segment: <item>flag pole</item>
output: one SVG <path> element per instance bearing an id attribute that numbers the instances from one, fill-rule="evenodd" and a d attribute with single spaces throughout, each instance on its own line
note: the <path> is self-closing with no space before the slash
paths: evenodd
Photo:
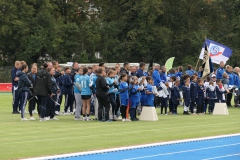
<path id="1" fill-rule="evenodd" d="M 199 57 L 196 65 L 195 70 L 196 71 L 199 61 Z"/>
<path id="2" fill-rule="evenodd" d="M 197 68 L 199 63 L 199 57 L 196 65 L 195 70 L 195 72 Z M 206 41 L 207 37 L 205 34 L 205 39 Z"/>

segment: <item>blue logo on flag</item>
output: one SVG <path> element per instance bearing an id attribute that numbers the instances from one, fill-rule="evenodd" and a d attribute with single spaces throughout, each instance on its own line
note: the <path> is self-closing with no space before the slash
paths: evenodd
<path id="1" fill-rule="evenodd" d="M 210 53 L 214 55 L 217 55 L 218 54 L 220 50 L 218 46 L 212 46 L 210 49 Z"/>

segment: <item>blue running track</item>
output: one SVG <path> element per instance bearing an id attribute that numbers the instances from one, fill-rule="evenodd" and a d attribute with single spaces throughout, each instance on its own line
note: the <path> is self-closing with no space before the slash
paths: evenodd
<path id="1" fill-rule="evenodd" d="M 128 150 L 124 150 L 112 152 L 100 153 L 92 154 L 88 155 L 65 158 L 59 158 L 57 159 L 70 160 L 176 160 L 174 159 L 181 160 L 198 160 L 202 159 L 207 160 L 219 159 L 224 160 L 240 160 L 240 136 L 234 136 L 232 137 L 228 137 L 206 140 L 196 141 L 180 143 L 164 145 L 150 147 L 144 148 L 139 148 Z"/>

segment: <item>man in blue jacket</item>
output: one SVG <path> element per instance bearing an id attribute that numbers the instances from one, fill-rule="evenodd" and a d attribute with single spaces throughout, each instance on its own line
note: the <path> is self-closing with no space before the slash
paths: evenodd
<path id="1" fill-rule="evenodd" d="M 222 80 L 223 77 L 222 76 L 225 71 L 224 67 L 225 65 L 223 61 L 220 62 L 220 67 L 218 68 L 216 72 L 216 76 L 217 80 Z"/>
<path id="2" fill-rule="evenodd" d="M 235 67 L 234 70 L 233 74 L 233 78 L 235 90 L 236 96 L 234 97 L 235 107 L 238 107 L 239 105 L 239 95 L 240 83 L 239 74 L 238 74 L 240 70 L 239 67 Z"/>
<path id="3" fill-rule="evenodd" d="M 66 67 L 65 70 L 65 74 L 62 79 L 63 89 L 63 93 L 65 96 L 65 105 L 64 114 L 69 114 L 67 113 L 69 106 L 70 108 L 70 114 L 73 114 L 73 99 L 74 101 L 73 96 L 74 96 L 73 93 L 73 83 L 71 75 L 71 71 L 69 67 Z"/>
<path id="4" fill-rule="evenodd" d="M 19 105 L 19 94 L 17 88 L 18 90 L 18 82 L 19 78 L 17 76 L 17 72 L 19 72 L 21 67 L 21 63 L 20 61 L 16 61 L 15 63 L 15 67 L 13 68 L 11 72 L 12 88 L 13 101 L 12 103 L 13 107 L 13 111 L 12 114 L 19 114 L 18 110 L 17 109 Z"/>
<path id="5" fill-rule="evenodd" d="M 161 83 L 160 72 L 159 74 L 160 66 L 161 65 L 157 64 L 155 66 L 154 72 L 153 70 L 152 77 L 154 82 L 154 86 L 157 86 L 158 88 L 160 81 Z"/>
<path id="6" fill-rule="evenodd" d="M 166 82 L 167 81 L 166 76 L 167 78 L 166 71 L 166 67 L 164 66 L 162 66 L 161 69 L 160 77 L 162 81 Z"/>
<path id="7" fill-rule="evenodd" d="M 143 76 L 144 76 L 144 72 L 146 64 L 144 62 L 140 62 L 139 67 L 139 68 L 136 73 L 136 76 L 139 78 Z"/>

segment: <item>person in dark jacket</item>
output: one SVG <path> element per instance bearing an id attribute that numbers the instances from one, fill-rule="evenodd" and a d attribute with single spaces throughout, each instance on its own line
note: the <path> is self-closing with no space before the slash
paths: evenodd
<path id="1" fill-rule="evenodd" d="M 45 119 L 47 99 L 48 95 L 53 96 L 52 89 L 52 83 L 50 74 L 48 73 L 46 69 L 47 69 L 48 65 L 47 63 L 44 63 L 43 66 L 44 67 L 37 72 L 35 81 L 34 86 L 35 95 L 37 96 L 39 103 L 39 105 L 41 109 L 41 116 L 40 121 L 46 121 L 46 119 Z"/>
<path id="2" fill-rule="evenodd" d="M 140 78 L 144 76 L 144 72 L 146 64 L 144 62 L 140 62 L 139 67 L 139 68 L 136 73 L 136 75 L 139 79 Z"/>
<path id="3" fill-rule="evenodd" d="M 62 78 L 63 89 L 62 93 L 65 95 L 65 102 L 64 106 L 65 106 L 64 110 L 64 114 L 68 114 L 69 114 L 69 113 L 67 113 L 68 111 L 69 106 L 70 108 L 70 115 L 71 114 L 73 114 L 73 100 L 74 102 L 73 96 L 74 98 L 73 91 L 73 83 L 71 75 L 71 71 L 69 67 L 66 67 L 65 70 L 65 74 Z"/>
<path id="4" fill-rule="evenodd" d="M 180 98 L 180 92 L 178 91 L 180 91 L 178 87 L 180 83 L 180 82 L 181 81 L 177 80 L 176 79 L 175 84 L 173 88 L 173 97 L 172 95 L 173 99 L 172 97 L 173 103 L 173 115 L 177 115 L 178 113 L 177 112 L 177 108 L 180 102 L 180 100 L 181 96 Z"/>
<path id="5" fill-rule="evenodd" d="M 190 85 L 190 89 L 191 99 L 190 110 L 193 115 L 194 113 L 194 108 L 196 107 L 197 95 L 197 82 L 196 84 L 197 80 L 197 76 L 193 75 L 192 77 L 191 75 L 191 81 L 192 81 Z"/>
<path id="6" fill-rule="evenodd" d="M 21 63 L 20 61 L 16 61 L 15 63 L 15 67 L 13 68 L 11 72 L 12 88 L 13 101 L 12 103 L 13 107 L 13 111 L 12 114 L 19 114 L 18 110 L 19 102 L 19 94 L 17 89 L 18 85 L 18 77 L 16 76 L 17 72 L 19 72 L 21 67 Z"/>
<path id="7" fill-rule="evenodd" d="M 60 120 L 54 117 L 55 113 L 55 108 L 57 101 L 57 95 L 60 91 L 59 87 L 58 86 L 55 78 L 54 77 L 55 73 L 55 69 L 53 68 L 49 68 L 48 71 L 51 76 L 52 86 L 52 90 L 51 88 L 53 95 L 51 98 L 49 94 L 48 96 L 47 103 L 48 107 L 46 109 L 46 113 L 45 117 L 46 117 L 50 120 Z"/>
<path id="8" fill-rule="evenodd" d="M 214 84 L 211 80 L 209 83 L 209 86 L 206 90 L 206 95 L 208 102 L 209 106 L 208 111 L 210 115 L 213 111 L 215 106 L 216 94 L 216 90 L 214 86 Z"/>
<path id="9" fill-rule="evenodd" d="M 124 67 L 120 69 L 120 76 L 121 74 L 125 74 L 129 75 L 129 67 L 130 67 L 128 62 L 125 62 L 123 66 Z"/>
<path id="10" fill-rule="evenodd" d="M 29 89 L 29 87 L 32 87 L 32 84 L 28 78 L 28 75 L 27 77 L 26 73 L 28 70 L 28 66 L 24 64 L 24 65 L 21 66 L 21 71 L 17 73 L 17 77 L 19 78 L 18 85 L 18 89 L 20 100 L 21 117 L 22 122 L 23 121 L 27 121 L 28 120 L 25 116 L 25 108 L 27 101 Z"/>
<path id="11" fill-rule="evenodd" d="M 58 64 L 57 62 L 57 64 L 53 63 L 54 64 L 56 65 L 54 65 L 55 71 L 55 75 L 59 75 L 60 74 L 62 75 L 56 78 L 55 76 L 54 77 L 56 80 L 58 86 L 59 86 L 61 93 L 60 91 L 57 95 L 57 101 L 58 103 L 55 109 L 55 113 L 56 115 L 60 115 L 60 107 L 62 102 L 62 98 L 63 92 L 62 94 L 63 88 L 62 80 L 64 75 L 64 71 L 61 71 L 61 68 Z"/>
<path id="12" fill-rule="evenodd" d="M 184 110 L 183 114 L 186 115 L 190 114 L 188 112 L 191 100 L 190 87 L 190 83 L 191 82 L 187 81 L 185 82 L 185 86 L 182 87 L 183 92 L 184 106 Z"/>
<path id="13" fill-rule="evenodd" d="M 216 88 L 217 102 L 219 103 L 223 103 L 224 102 L 223 97 L 224 95 L 222 94 L 227 93 L 229 93 L 229 90 L 225 90 L 222 83 L 220 79 L 219 78 L 216 82 L 217 84 Z"/>
<path id="14" fill-rule="evenodd" d="M 35 108 L 35 107 L 37 103 L 37 110 L 39 115 L 40 115 L 40 111 L 37 99 L 35 96 L 34 91 L 30 89 L 29 95 L 29 99 L 28 108 L 30 116 L 30 120 L 35 120 L 35 118 L 33 116 L 33 112 Z M 31 71 L 32 72 L 28 73 L 28 77 L 29 79 L 32 83 L 34 85 L 36 77 L 37 69 L 37 64 L 35 63 L 34 62 L 31 66 Z"/>
<path id="15" fill-rule="evenodd" d="M 105 70 L 101 67 L 100 67 L 97 72 L 98 74 L 96 81 L 96 94 L 98 101 L 99 105 L 98 112 L 98 120 L 101 121 L 112 121 L 109 118 L 110 100 L 109 95 L 108 97 L 108 92 L 110 87 L 108 86 L 105 78 L 106 74 Z"/>
<path id="16" fill-rule="evenodd" d="M 198 98 L 197 99 L 197 113 L 199 114 L 203 114 L 204 112 L 204 94 L 205 90 L 203 85 L 204 83 L 202 79 L 198 79 L 197 94 Z"/>

